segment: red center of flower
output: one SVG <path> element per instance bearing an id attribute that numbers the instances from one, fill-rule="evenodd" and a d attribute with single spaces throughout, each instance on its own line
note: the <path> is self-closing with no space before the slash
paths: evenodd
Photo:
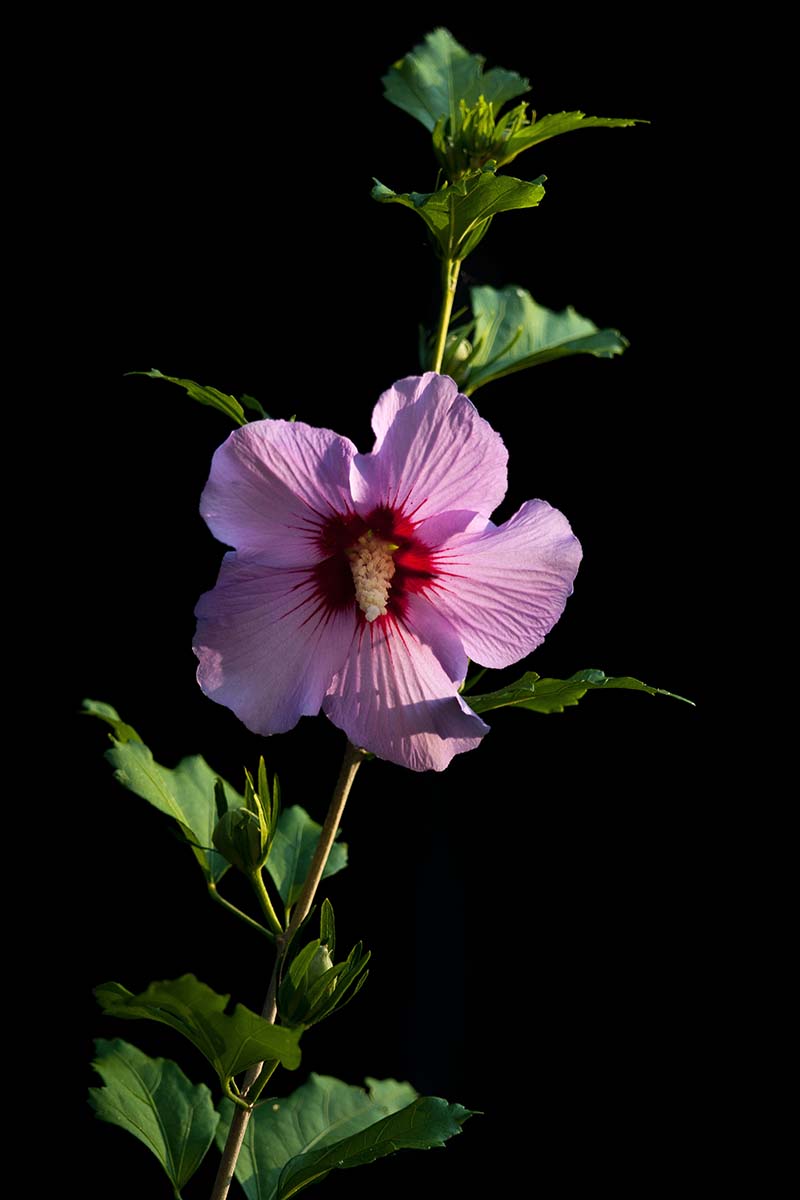
<path id="1" fill-rule="evenodd" d="M 354 514 L 328 518 L 317 541 L 326 556 L 313 570 L 321 601 L 327 610 L 340 610 L 355 604 L 363 620 L 374 621 L 389 616 L 400 617 L 404 616 L 407 595 L 422 591 L 435 580 L 434 551 L 415 536 L 416 524 L 393 509 L 383 506 L 375 509 L 364 518 Z"/>

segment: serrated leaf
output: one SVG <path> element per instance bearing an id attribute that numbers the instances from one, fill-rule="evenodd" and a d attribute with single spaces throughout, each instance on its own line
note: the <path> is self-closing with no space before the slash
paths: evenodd
<path id="1" fill-rule="evenodd" d="M 224 393 L 213 387 L 200 385 L 194 381 L 165 375 L 155 368 L 149 371 L 137 371 L 127 372 L 131 375 L 142 375 L 150 378 L 161 379 L 181 387 L 194 399 L 204 405 L 212 407 L 222 412 L 241 427 L 247 423 L 242 404 L 232 396 Z M 248 407 L 252 407 L 253 399 L 247 396 Z"/>
<path id="2" fill-rule="evenodd" d="M 474 249 L 486 231 L 493 216 L 501 212 L 537 206 L 544 195 L 543 176 L 529 183 L 509 176 L 497 176 L 490 165 L 466 175 L 459 181 L 432 193 L 397 194 L 376 180 L 371 196 L 380 203 L 398 203 L 417 213 L 425 222 L 432 234 L 443 257 L 454 260 L 462 260 Z"/>
<path id="3" fill-rule="evenodd" d="M 610 690 L 619 689 L 639 691 L 654 695 L 662 695 L 677 699 L 694 706 L 694 702 L 669 691 L 647 685 L 631 677 L 607 677 L 604 672 L 594 669 L 587 669 L 576 673 L 566 680 L 539 677 L 535 672 L 526 672 L 520 680 L 496 692 L 475 696 L 466 695 L 464 699 L 476 713 L 481 714 L 498 708 L 507 707 L 521 708 L 543 713 L 561 713 L 566 707 L 576 705 L 587 691 L 602 689 Z"/>
<path id="4" fill-rule="evenodd" d="M 219 818 L 215 788 L 218 780 L 224 791 L 228 811 L 243 806 L 243 797 L 226 781 L 221 779 L 200 755 L 186 757 L 173 769 L 165 767 L 155 761 L 150 750 L 130 726 L 125 725 L 111 706 L 94 701 L 83 701 L 86 711 L 103 719 L 114 729 L 113 746 L 104 755 L 115 769 L 115 777 L 122 785 L 177 821 L 188 841 L 208 881 L 217 883 L 229 868 L 229 863 L 212 845 L 213 832 Z"/>
<path id="5" fill-rule="evenodd" d="M 483 71 L 485 60 L 482 56 L 470 53 L 458 43 L 448 29 L 440 28 L 427 35 L 424 41 L 392 66 L 382 80 L 386 99 L 418 120 L 431 132 L 440 116 L 456 117 L 460 99 L 470 106 L 476 103 L 481 95 L 489 102 L 494 102 L 496 112 L 507 101 L 530 90 L 528 81 L 515 72 L 499 68 Z"/>
<path id="6" fill-rule="evenodd" d="M 193 1085 L 174 1062 L 161 1058 L 153 1059 L 119 1038 L 109 1042 L 99 1038 L 95 1043 L 97 1054 L 93 1066 L 103 1079 L 105 1087 L 89 1088 L 90 1103 L 98 1118 L 126 1130 L 148 1147 L 162 1165 L 178 1197 L 181 1189 L 196 1171 L 213 1140 L 219 1117 L 214 1107 L 210 1090 L 205 1084 Z"/>
<path id="7" fill-rule="evenodd" d="M 432 1097 L 420 1097 L 408 1106 L 353 1135 L 329 1147 L 316 1149 L 287 1164 L 281 1174 L 276 1200 L 288 1200 L 311 1183 L 323 1178 L 333 1169 L 354 1167 L 367 1164 L 402 1149 L 427 1149 L 444 1145 L 449 1138 L 461 1132 L 461 1126 L 473 1113 L 459 1105 Z"/>
<path id="8" fill-rule="evenodd" d="M 321 1179 L 333 1169 L 357 1166 L 403 1148 L 427 1148 L 438 1145 L 460 1131 L 461 1124 L 472 1114 L 466 1109 L 435 1098 L 420 1098 L 409 1084 L 368 1079 L 369 1093 L 330 1077 L 312 1074 L 309 1081 L 287 1098 L 257 1108 L 248 1128 L 235 1173 L 249 1200 L 288 1200 L 314 1181 Z M 217 1142 L 223 1146 L 231 1115 L 231 1104 L 223 1103 Z"/>
<path id="9" fill-rule="evenodd" d="M 534 145 L 564 133 L 580 129 L 604 127 L 625 127 L 647 122 L 639 119 L 588 117 L 581 111 L 563 112 L 545 115 L 520 129 L 509 137 L 503 149 L 502 156 L 498 156 L 498 165 L 504 165 L 513 160 L 518 154 Z"/>
<path id="10" fill-rule="evenodd" d="M 601 329 L 570 307 L 558 313 L 537 304 L 525 289 L 510 285 L 498 290 L 488 286 L 475 287 L 470 290 L 474 321 L 472 336 L 474 349 L 467 360 L 454 366 L 455 377 L 466 394 L 470 395 L 478 388 L 495 379 L 561 357 L 585 353 L 606 359 L 622 353 L 629 343 L 616 329 Z"/>
<path id="11" fill-rule="evenodd" d="M 273 1025 L 241 1004 L 237 1004 L 232 1014 L 224 1013 L 231 996 L 218 994 L 189 973 L 177 979 L 153 982 L 138 996 L 114 981 L 93 989 L 98 1002 L 108 1015 L 129 1019 L 150 1019 L 167 1025 L 181 1033 L 206 1057 L 217 1073 L 226 1092 L 233 1077 L 255 1063 L 265 1060 L 277 1060 L 289 1070 L 299 1066 L 301 1056 L 298 1043 L 301 1031 Z"/>
<path id="12" fill-rule="evenodd" d="M 300 895 L 322 829 L 301 806 L 292 806 L 281 813 L 269 857 L 266 866 L 276 885 L 285 906 L 290 908 Z M 323 878 L 335 874 L 347 865 L 347 844 L 336 841 L 333 846 L 323 874 Z"/>

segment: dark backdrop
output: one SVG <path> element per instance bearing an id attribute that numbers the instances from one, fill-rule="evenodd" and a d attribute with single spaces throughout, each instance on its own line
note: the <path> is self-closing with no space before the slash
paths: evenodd
<path id="1" fill-rule="evenodd" d="M 651 126 L 574 133 L 529 151 L 512 166 L 521 177 L 549 176 L 540 209 L 501 216 L 465 268 L 465 282 L 519 283 L 553 309 L 570 303 L 598 324 L 619 327 L 632 345 L 622 359 L 560 361 L 488 386 L 475 401 L 510 447 L 510 490 L 501 519 L 532 495 L 546 498 L 568 515 L 586 555 L 565 615 L 529 666 L 560 677 L 591 665 L 700 699 L 704 626 L 698 616 L 709 532 L 698 508 L 703 457 L 696 428 L 697 397 L 676 354 L 692 336 L 684 317 L 703 240 L 681 201 L 682 183 L 701 158 L 683 131 L 676 78 L 692 83 L 692 52 L 676 53 L 670 32 L 575 19 L 462 22 L 445 9 L 406 15 L 382 8 L 357 46 L 346 23 L 307 16 L 266 33 L 246 22 L 183 30 L 136 29 L 115 48 L 94 92 L 84 81 L 87 107 L 110 104 L 116 132 L 110 141 L 85 122 L 93 308 L 85 335 L 94 363 L 72 483 L 81 527 L 64 570 L 77 630 L 69 644 L 72 711 L 84 694 L 113 703 L 167 765 L 198 751 L 235 784 L 262 752 L 281 777 L 286 803 L 301 803 L 321 821 L 336 774 L 344 737 L 321 717 L 266 743 L 198 691 L 191 648 L 195 599 L 213 584 L 222 552 L 196 513 L 211 455 L 231 426 L 169 386 L 122 373 L 151 367 L 259 398 L 270 413 L 332 427 L 368 450 L 370 407 L 392 380 L 417 371 L 417 322 L 435 320 L 438 279 L 421 220 L 368 198 L 373 174 L 395 190 L 430 190 L 436 174 L 423 127 L 381 99 L 380 74 L 440 22 L 487 60 L 530 76 L 535 110 L 645 117 Z M 365 1075 L 407 1077 L 420 1089 L 483 1111 L 445 1151 L 404 1155 L 323 1182 L 328 1196 L 437 1195 L 449 1187 L 510 1194 L 516 1170 L 554 1197 L 604 1180 L 623 1195 L 651 1194 L 688 1135 L 681 1094 L 704 1085 L 686 1007 L 701 988 L 705 961 L 695 913 L 703 900 L 697 865 L 708 829 L 696 806 L 704 775 L 694 755 L 703 713 L 668 699 L 614 692 L 590 696 L 563 716 L 497 712 L 484 744 L 440 774 L 413 775 L 379 761 L 362 768 L 343 826 L 352 865 L 329 883 L 343 945 L 361 937 L 375 953 L 369 985 L 349 1008 L 306 1036 L 298 1084 L 311 1068 L 360 1084 Z M 150 1053 L 177 1058 L 192 1079 L 213 1082 L 200 1056 L 165 1029 L 101 1019 L 89 994 L 94 983 L 117 978 L 132 989 L 188 971 L 258 1010 L 271 968 L 259 942 L 204 898 L 201 874 L 159 815 L 111 781 L 100 724 L 76 720 L 75 745 L 85 774 L 82 897 L 75 992 L 82 997 L 80 1056 L 89 1056 L 91 1036 L 125 1036 Z M 123 1162 L 130 1195 L 167 1195 L 154 1160 L 124 1133 L 87 1122 L 85 1196 L 127 1195 L 106 1174 Z M 199 1179 L 185 1195 L 208 1194 Z"/>

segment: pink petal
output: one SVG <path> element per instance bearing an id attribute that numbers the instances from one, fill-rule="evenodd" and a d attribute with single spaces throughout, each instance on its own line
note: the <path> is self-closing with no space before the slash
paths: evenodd
<path id="1" fill-rule="evenodd" d="M 430 649 L 446 672 L 449 680 L 456 684 L 462 683 L 466 677 L 469 661 L 460 637 L 440 611 L 421 595 L 411 593 L 405 599 L 404 604 L 403 625 L 409 629 L 419 643 Z"/>
<path id="2" fill-rule="evenodd" d="M 414 537 L 426 547 L 434 550 L 450 540 L 456 533 L 481 533 L 488 527 L 494 528 L 493 524 L 485 517 L 473 512 L 456 510 L 435 515 L 425 520 L 420 521 L 414 531 Z"/>
<path id="3" fill-rule="evenodd" d="M 538 646 L 563 612 L 583 553 L 564 516 L 544 501 L 536 500 L 528 502 L 503 526 L 491 528 L 478 535 L 456 534 L 437 557 L 440 573 L 426 598 L 457 632 L 469 657 L 484 667 L 504 667 L 522 658 Z"/>
<path id="4" fill-rule="evenodd" d="M 313 575 L 309 571 L 275 568 L 231 552 L 224 557 L 218 581 L 213 590 L 201 596 L 196 609 L 198 624 L 193 647 L 199 661 L 197 676 L 202 690 L 216 701 L 232 709 L 251 731 L 267 735 L 292 729 L 302 715 L 316 715 L 333 676 L 345 660 L 356 629 L 355 605 L 339 611 L 324 611 Z"/>
<path id="5" fill-rule="evenodd" d="M 329 718 L 346 733 L 352 744 L 368 749 L 380 757 L 415 770 L 443 770 L 455 754 L 477 747 L 489 727 L 464 704 L 431 648 L 423 644 L 411 629 L 386 618 L 361 627 L 353 642 L 346 663 L 333 680 L 323 707 Z"/>
<path id="6" fill-rule="evenodd" d="M 352 494 L 362 517 L 377 506 L 386 505 L 418 520 L 451 510 L 470 510 L 488 517 L 504 497 L 507 485 L 507 452 L 500 436 L 479 415 L 472 402 L 458 392 L 457 386 L 451 378 L 430 372 L 422 376 L 401 380 L 380 397 L 372 418 L 377 438 L 372 454 L 355 456 L 351 473 Z"/>
<path id="7" fill-rule="evenodd" d="M 234 431 L 214 455 L 210 476 L 201 498 L 200 510 L 215 537 L 241 551 L 254 551 L 273 566 L 306 566 L 326 556 L 318 547 L 318 532 L 330 516 L 352 511 L 349 488 L 349 468 L 356 449 L 352 443 L 329 430 L 318 429 L 299 422 L 266 420 L 254 422 Z"/>

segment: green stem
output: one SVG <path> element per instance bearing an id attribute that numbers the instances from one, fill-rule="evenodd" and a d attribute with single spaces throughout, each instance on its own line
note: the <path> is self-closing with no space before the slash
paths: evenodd
<path id="1" fill-rule="evenodd" d="M 281 936 L 284 932 L 276 914 L 264 882 L 261 870 L 256 870 L 249 877 L 257 896 L 263 913 L 268 923 L 277 936 Z"/>
<path id="2" fill-rule="evenodd" d="M 262 1094 L 267 1084 L 277 1068 L 279 1064 L 279 1060 L 273 1060 L 264 1062 L 263 1069 L 257 1080 L 254 1083 L 248 1094 L 249 1101 L 254 1105 Z"/>
<path id="3" fill-rule="evenodd" d="M 442 287 L 443 295 L 434 354 L 433 369 L 438 374 L 441 370 L 460 268 L 461 260 L 448 258 L 443 260 L 442 267 Z"/>
<path id="4" fill-rule="evenodd" d="M 208 882 L 208 890 L 211 898 L 261 934 L 265 936 L 273 942 L 275 941 L 275 935 L 238 908 L 221 895 L 213 882 Z"/>
<path id="5" fill-rule="evenodd" d="M 353 782 L 365 752 L 354 747 L 348 742 L 336 786 L 304 885 L 287 930 L 277 938 L 278 951 L 262 1013 L 263 1018 L 274 1024 L 277 1016 L 277 991 L 284 955 L 295 933 L 309 912 L 337 833 L 342 814 Z M 226 1200 L 253 1107 L 244 1109 L 237 1106 L 233 1115 L 226 1143 L 210 1200 Z M 249 1069 L 244 1078 L 241 1093 L 247 1099 L 266 1064 L 258 1063 Z M 261 1091 L 258 1087 L 253 1093 L 256 1097 Z"/>

